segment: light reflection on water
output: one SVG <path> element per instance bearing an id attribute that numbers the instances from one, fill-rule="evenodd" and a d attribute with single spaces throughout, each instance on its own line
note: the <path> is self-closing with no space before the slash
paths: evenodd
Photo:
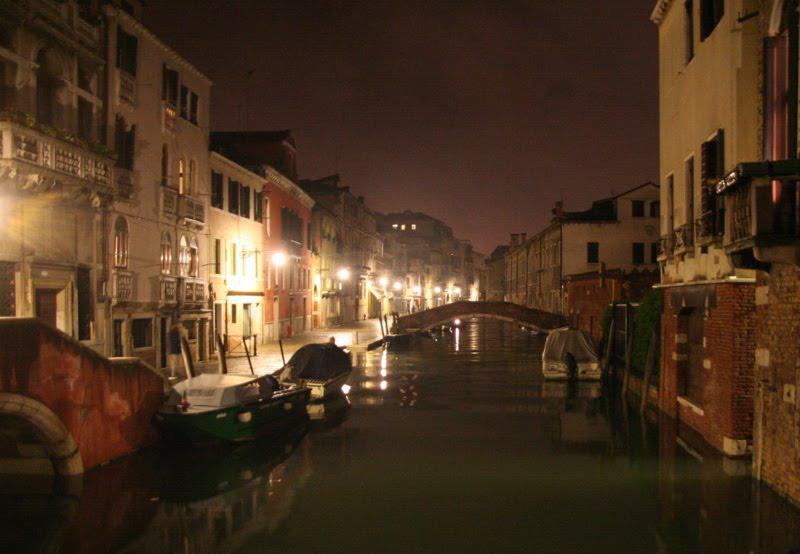
<path id="1" fill-rule="evenodd" d="M 542 338 L 505 323 L 467 320 L 462 328 L 433 340 L 417 339 L 408 350 L 361 353 L 349 394 L 311 408 L 309 422 L 271 445 L 250 445 L 229 453 L 139 454 L 88 473 L 81 487 L 54 494 L 32 494 L 18 483 L 0 496 L 4 515 L 1 540 L 18 550 L 198 552 L 270 550 L 291 551 L 451 551 L 522 550 L 536 552 L 785 552 L 800 545 L 799 513 L 747 477 L 747 463 L 723 460 L 655 414 L 645 419 L 623 404 L 607 401 L 597 383 L 545 383 L 540 376 Z"/>

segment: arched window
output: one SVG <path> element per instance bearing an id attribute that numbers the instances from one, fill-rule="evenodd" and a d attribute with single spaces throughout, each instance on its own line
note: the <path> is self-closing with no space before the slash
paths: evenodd
<path id="1" fill-rule="evenodd" d="M 116 220 L 114 227 L 114 267 L 121 268 L 128 268 L 128 256 L 129 236 L 128 225 L 125 219 L 119 216 Z"/>
<path id="2" fill-rule="evenodd" d="M 190 255 L 189 248 L 187 240 L 185 236 L 181 236 L 179 246 L 178 259 L 180 275 L 183 276 L 187 276 L 189 272 L 190 260 Z"/>
<path id="3" fill-rule="evenodd" d="M 170 233 L 164 231 L 161 236 L 160 254 L 161 268 L 161 272 L 168 275 L 171 271 L 171 267 L 173 256 L 173 251 Z"/>
<path id="4" fill-rule="evenodd" d="M 47 49 L 43 49 L 37 54 L 36 63 L 38 66 L 36 78 L 36 117 L 38 122 L 50 125 L 54 125 L 56 120 L 57 100 L 57 96 L 62 84 L 59 78 L 58 64 L 54 53 Z"/>
<path id="5" fill-rule="evenodd" d="M 0 109 L 10 108 L 14 102 L 13 96 L 15 88 L 14 84 L 16 64 L 11 60 L 0 57 Z M 5 28 L 0 25 L 0 47 L 4 48 L 10 51 L 14 50 L 10 32 Z"/>
<path id="6" fill-rule="evenodd" d="M 197 194 L 196 181 L 196 163 L 194 159 L 189 161 L 188 176 L 188 194 Z"/>
<path id="7" fill-rule="evenodd" d="M 161 161 L 161 186 L 168 187 L 169 171 L 169 150 L 167 144 L 163 144 L 162 148 Z"/>
<path id="8" fill-rule="evenodd" d="M 199 251 L 197 241 L 193 236 L 190 241 L 189 248 L 189 275 L 193 277 L 198 277 L 199 273 Z"/>
<path id="9" fill-rule="evenodd" d="M 185 160 L 182 156 L 178 161 L 178 192 L 181 194 L 186 194 L 185 164 Z"/>

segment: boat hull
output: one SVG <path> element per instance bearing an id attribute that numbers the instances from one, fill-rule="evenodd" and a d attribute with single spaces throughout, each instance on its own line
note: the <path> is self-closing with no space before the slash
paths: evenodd
<path id="1" fill-rule="evenodd" d="M 281 431 L 298 418 L 307 417 L 306 408 L 311 392 L 309 388 L 301 388 L 266 399 L 261 399 L 245 404 L 198 412 L 185 412 L 166 409 L 159 412 L 156 417 L 164 435 L 175 442 L 187 442 L 199 446 L 243 442 L 270 435 Z"/>

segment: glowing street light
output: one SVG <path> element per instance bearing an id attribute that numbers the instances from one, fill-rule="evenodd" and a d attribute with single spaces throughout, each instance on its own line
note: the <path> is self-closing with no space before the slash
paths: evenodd
<path id="1" fill-rule="evenodd" d="M 442 290 L 443 289 L 439 286 L 435 286 L 437 287 L 434 287 L 434 293 L 438 295 L 439 294 L 441 294 Z"/>
<path id="2" fill-rule="evenodd" d="M 286 264 L 287 260 L 287 258 L 285 254 L 281 252 L 277 252 L 273 254 L 272 259 L 272 263 L 277 266 L 282 266 Z"/>
<path id="3" fill-rule="evenodd" d="M 337 273 L 337 277 L 340 281 L 344 281 L 349 279 L 350 275 L 350 273 L 349 269 L 345 268 L 340 268 Z"/>
<path id="4" fill-rule="evenodd" d="M 386 287 L 388 284 L 388 278 L 385 277 L 385 276 L 379 278 L 379 283 L 382 287 Z"/>
<path id="5" fill-rule="evenodd" d="M 421 287 L 419 286 L 415 286 L 413 290 L 414 290 L 414 294 L 417 296 L 420 296 L 421 294 Z"/>
<path id="6" fill-rule="evenodd" d="M 393 284 L 393 289 L 398 291 L 402 288 L 402 284 L 398 281 Z"/>
<path id="7" fill-rule="evenodd" d="M 463 290 L 459 287 L 455 287 L 453 290 L 453 291 L 456 296 L 460 296 L 462 291 Z"/>

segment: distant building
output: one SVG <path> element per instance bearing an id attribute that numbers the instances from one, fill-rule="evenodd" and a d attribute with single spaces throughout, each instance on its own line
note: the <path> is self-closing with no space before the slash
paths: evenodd
<path id="1" fill-rule="evenodd" d="M 512 234 L 506 259 L 506 299 L 511 302 L 555 313 L 568 313 L 563 285 L 566 277 L 597 271 L 601 268 L 625 271 L 656 270 L 659 244 L 658 239 L 659 187 L 652 183 L 645 183 L 618 195 L 593 202 L 591 209 L 579 212 L 565 212 L 562 203 L 557 201 L 550 225 L 530 238 L 525 234 Z"/>
<path id="2" fill-rule="evenodd" d="M 379 262 L 383 256 L 383 240 L 377 231 L 375 218 L 365 205 L 363 197 L 357 197 L 350 192 L 349 187 L 342 186 L 339 175 L 333 175 L 319 179 L 302 180 L 298 183 L 315 201 L 312 217 L 312 241 L 316 248 L 314 296 L 315 312 L 323 325 L 361 320 L 370 317 L 376 317 L 381 313 L 380 294 L 375 286 Z"/>
<path id="3" fill-rule="evenodd" d="M 263 203 L 264 259 L 265 263 L 264 336 L 274 340 L 312 328 L 312 273 L 311 212 L 314 202 L 296 183 L 296 150 L 293 137 L 289 131 L 271 132 L 220 132 L 211 134 L 211 147 L 215 151 L 264 178 Z M 227 186 L 232 190 L 238 186 L 229 182 Z"/>
<path id="4" fill-rule="evenodd" d="M 506 292 L 506 262 L 505 257 L 509 247 L 508 245 L 500 245 L 495 248 L 492 253 L 486 261 L 486 272 L 487 276 L 485 290 L 485 300 L 490 301 L 504 301 Z"/>

